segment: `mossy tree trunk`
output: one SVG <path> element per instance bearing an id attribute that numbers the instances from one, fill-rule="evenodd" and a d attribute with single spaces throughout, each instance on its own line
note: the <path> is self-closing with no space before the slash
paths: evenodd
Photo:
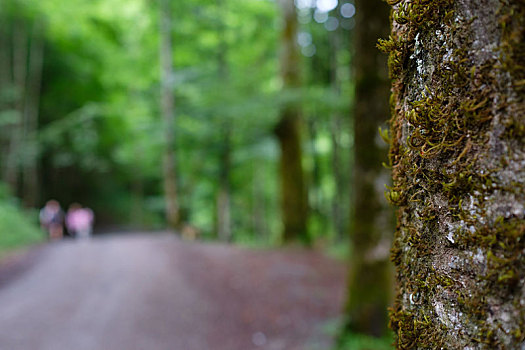
<path id="1" fill-rule="evenodd" d="M 172 39 L 171 0 L 160 0 L 159 8 L 160 42 L 161 87 L 161 111 L 164 127 L 164 142 L 163 169 L 164 191 L 166 210 L 166 220 L 169 228 L 177 228 L 180 220 L 178 199 L 177 192 L 177 179 L 175 145 L 175 109 L 173 85 L 173 64 Z"/>
<path id="2" fill-rule="evenodd" d="M 387 328 L 387 308 L 391 299 L 391 270 L 389 266 L 388 253 L 393 232 L 391 211 L 384 197 L 384 186 L 388 180 L 388 172 L 381 165 L 387 158 L 387 146 L 379 137 L 378 128 L 388 120 L 389 114 L 388 103 L 389 89 L 386 57 L 376 47 L 376 40 L 389 32 L 389 7 L 380 0 L 358 0 L 356 5 L 355 62 L 354 67 L 356 83 L 355 95 L 354 128 L 353 226 L 351 232 L 351 239 L 353 248 L 350 269 L 348 299 L 346 309 L 348 319 L 347 331 L 377 336 L 385 335 Z"/>
<path id="3" fill-rule="evenodd" d="M 282 107 L 279 123 L 275 126 L 275 133 L 278 139 L 280 148 L 280 168 L 282 211 L 282 215 L 284 227 L 283 238 L 284 242 L 300 241 L 310 243 L 307 231 L 307 219 L 308 213 L 307 194 L 302 163 L 301 128 L 301 117 L 300 108 L 297 103 L 289 103 Z M 283 25 L 281 37 L 281 74 L 284 90 L 295 89 L 300 86 L 300 62 L 298 49 L 296 41 L 298 24 L 294 0 L 279 0 L 283 16 Z"/>
<path id="4" fill-rule="evenodd" d="M 397 230 L 391 256 L 397 268 L 397 296 L 391 315 L 391 326 L 396 334 L 397 349 L 523 349 L 525 345 L 525 185 L 525 3 L 521 0 L 448 0 L 430 1 L 396 1 L 393 7 L 393 30 L 390 38 L 380 42 L 380 46 L 390 53 L 390 69 L 393 81 L 390 161 L 393 169 L 394 186 L 388 195 L 391 201 L 399 206 Z"/>

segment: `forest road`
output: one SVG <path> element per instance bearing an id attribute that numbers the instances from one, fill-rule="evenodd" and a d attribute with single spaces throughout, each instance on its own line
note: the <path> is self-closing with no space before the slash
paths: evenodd
<path id="1" fill-rule="evenodd" d="M 243 249 L 225 245 L 184 242 L 169 234 L 135 234 L 104 237 L 86 241 L 65 241 L 49 244 L 19 258 L 16 262 L 4 263 L 0 266 L 0 350 L 239 350 L 261 349 L 270 350 L 328 350 L 332 341 L 327 328 L 335 328 L 334 321 L 340 313 L 344 299 L 345 265 L 316 253 L 291 249 L 275 251 Z"/>

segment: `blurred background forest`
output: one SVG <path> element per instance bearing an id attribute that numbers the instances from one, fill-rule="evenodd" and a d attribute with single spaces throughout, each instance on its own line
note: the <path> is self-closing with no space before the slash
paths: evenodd
<path id="1" fill-rule="evenodd" d="M 326 248 L 352 258 L 344 327 L 347 333 L 360 333 L 379 337 L 386 334 L 386 310 L 392 289 L 388 259 L 392 228 L 392 215 L 382 194 L 390 177 L 380 164 L 385 160 L 389 132 L 377 132 L 388 116 L 388 85 L 386 58 L 376 49 L 377 38 L 388 36 L 388 6 L 380 1 L 326 0 L 158 0 L 1 0 L 0 17 L 0 251 L 43 240 L 45 236 L 37 227 L 39 209 L 50 199 L 57 199 L 65 210 L 74 201 L 93 209 L 96 217 L 95 234 L 171 229 L 185 237 L 261 246 L 273 246 L 291 242 Z M 388 340 L 370 346 L 377 348 L 387 346 Z"/>
<path id="2" fill-rule="evenodd" d="M 281 43 L 282 14 L 276 2 L 263 0 L 173 1 L 169 10 L 162 8 L 157 1 L 131 0 L 60 1 L 3 0 L 0 9 L 0 130 L 2 190 L 2 206 L 20 204 L 27 208 L 39 208 L 50 198 L 56 198 L 64 206 L 77 201 L 95 210 L 99 232 L 119 228 L 162 228 L 166 226 L 163 190 L 163 157 L 166 148 L 165 125 L 174 130 L 173 157 L 176 161 L 176 183 L 180 221 L 187 223 L 205 239 L 220 237 L 229 241 L 274 244 L 283 240 L 279 196 L 279 149 L 275 129 L 283 105 L 299 104 L 303 122 L 301 141 L 310 214 L 308 231 L 312 239 L 330 242 L 344 240 L 349 225 L 351 150 L 353 142 L 351 115 L 353 94 L 350 64 L 355 7 L 352 1 L 322 0 L 296 0 L 298 26 L 296 39 L 300 53 L 300 84 L 283 86 L 279 66 Z M 162 70 L 160 57 L 162 33 L 159 17 L 167 11 L 170 15 L 171 55 L 172 71 Z M 175 120 L 162 120 L 161 87 L 163 79 L 173 91 Z"/>

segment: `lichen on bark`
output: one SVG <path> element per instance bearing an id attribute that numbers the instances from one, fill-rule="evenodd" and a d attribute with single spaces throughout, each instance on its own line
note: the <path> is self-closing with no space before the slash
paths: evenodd
<path id="1" fill-rule="evenodd" d="M 393 24 L 391 38 L 379 41 L 379 47 L 389 53 L 390 74 L 393 80 L 391 103 L 392 115 L 390 134 L 391 143 L 390 156 L 394 182 L 386 197 L 398 207 L 398 224 L 391 257 L 397 268 L 397 294 L 395 304 L 391 311 L 391 327 L 396 333 L 396 348 L 462 348 L 471 349 L 518 348 L 525 345 L 525 190 L 525 105 L 524 101 L 525 71 L 525 2 L 517 0 L 403 0 L 391 1 Z"/>

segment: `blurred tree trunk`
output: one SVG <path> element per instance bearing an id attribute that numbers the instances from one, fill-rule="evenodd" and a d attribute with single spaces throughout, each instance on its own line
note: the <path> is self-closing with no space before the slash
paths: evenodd
<path id="1" fill-rule="evenodd" d="M 330 124 L 330 129 L 332 149 L 332 169 L 335 187 L 334 195 L 332 198 L 332 218 L 337 242 L 341 241 L 345 235 L 344 215 L 343 214 L 345 191 L 343 169 L 342 165 L 343 161 L 341 149 L 341 136 L 344 131 L 342 117 L 340 111 L 333 112 Z M 342 37 L 341 25 L 335 30 L 330 33 L 331 58 L 330 62 L 331 68 L 331 86 L 337 96 L 341 97 L 341 74 L 338 61 L 338 56 L 339 52 L 342 48 Z M 340 11 L 341 5 L 340 1 L 335 10 L 335 15 L 337 19 L 341 21 Z"/>
<path id="2" fill-rule="evenodd" d="M 217 196 L 217 234 L 220 240 L 229 242 L 232 238 L 231 215 L 231 187 L 230 180 L 232 143 L 231 139 L 232 127 L 230 121 L 223 121 L 223 126 L 221 129 L 221 140 L 219 162 L 220 166 L 219 175 L 219 186 Z M 220 39 L 218 54 L 218 73 L 220 81 L 225 81 L 228 79 L 227 46 L 225 35 L 225 26 L 224 21 L 226 20 L 225 11 L 225 5 L 223 0 L 217 0 L 218 12 L 221 14 L 218 22 L 219 26 L 218 31 Z"/>
<path id="3" fill-rule="evenodd" d="M 166 219 L 169 228 L 176 228 L 179 224 L 179 206 L 177 192 L 175 141 L 175 124 L 176 120 L 175 115 L 174 92 L 173 86 L 174 82 L 172 43 L 172 25 L 170 0 L 160 0 L 159 12 L 160 32 L 160 54 L 161 76 L 161 111 L 164 125 L 165 139 L 165 146 L 163 160 L 163 167 L 164 187 L 166 207 Z"/>
<path id="4" fill-rule="evenodd" d="M 11 53 L 7 22 L 4 14 L 0 18 L 0 112 L 3 114 L 0 120 L 1 124 L 0 133 L 0 173 L 2 177 L 2 181 L 6 179 L 6 171 L 7 173 L 6 163 L 8 155 L 8 145 L 9 143 L 8 134 L 9 125 L 7 119 L 7 113 L 10 107 L 8 101 L 8 92 L 11 86 L 11 76 L 10 51 Z"/>
<path id="5" fill-rule="evenodd" d="M 280 148 L 280 168 L 282 212 L 282 216 L 284 227 L 283 238 L 284 242 L 299 241 L 309 243 L 307 228 L 308 209 L 307 194 L 302 163 L 301 126 L 300 108 L 297 103 L 289 103 L 282 107 L 280 114 L 280 119 L 275 128 L 275 133 L 278 139 Z M 280 61 L 283 90 L 297 89 L 300 85 L 300 62 L 298 49 L 296 41 L 298 24 L 294 0 L 279 0 L 283 16 L 283 26 L 281 36 L 281 54 Z"/>
<path id="6" fill-rule="evenodd" d="M 253 164 L 252 185 L 252 227 L 257 239 L 260 240 L 264 238 L 267 242 L 268 238 L 268 233 L 267 206 L 267 202 L 265 197 L 263 183 L 264 185 L 264 170 L 262 164 Z"/>
<path id="7" fill-rule="evenodd" d="M 220 163 L 219 186 L 217 197 L 217 233 L 220 240 L 225 241 L 230 241 L 232 237 L 231 222 L 231 205 L 230 201 L 231 195 L 230 174 L 231 168 L 231 132 L 228 124 L 223 132 L 222 142 L 220 146 L 221 151 L 220 154 Z"/>
<path id="8" fill-rule="evenodd" d="M 43 26 L 38 22 L 34 22 L 30 42 L 30 47 L 28 61 L 29 70 L 28 74 L 26 94 L 24 110 L 23 131 L 24 158 L 22 165 L 23 193 L 23 198 L 24 204 L 28 207 L 35 207 L 38 203 L 39 182 L 38 175 L 38 146 L 37 135 L 39 108 L 39 102 L 41 90 L 41 82 L 44 53 L 44 42 L 42 34 Z"/>
<path id="9" fill-rule="evenodd" d="M 311 117 L 305 118 L 309 139 L 309 152 L 311 153 L 312 169 L 309 178 L 309 186 L 308 193 L 309 191 L 310 216 L 318 216 L 320 220 L 324 219 L 322 214 L 323 210 L 323 194 L 321 181 L 322 179 L 322 167 L 316 143 L 318 136 L 317 128 L 318 126 L 315 120 L 316 116 L 314 112 Z"/>
<path id="10" fill-rule="evenodd" d="M 393 169 L 394 185 L 388 194 L 389 199 L 399 206 L 397 230 L 391 255 L 397 270 L 397 295 L 391 315 L 391 326 L 396 334 L 397 349 L 523 349 L 525 345 L 525 30 L 525 3 L 521 0 L 487 0 L 481 1 L 443 0 L 423 4 L 402 2 L 394 6 L 392 36 L 379 45 L 390 54 L 390 70 L 393 82 L 390 161 Z"/>
<path id="11" fill-rule="evenodd" d="M 13 85 L 15 88 L 15 101 L 14 105 L 16 112 L 16 119 L 10 128 L 8 149 L 6 159 L 6 166 L 4 176 L 4 181 L 9 184 L 14 194 L 18 194 L 20 175 L 20 162 L 21 150 L 23 146 L 23 130 L 24 100 L 26 87 L 27 71 L 27 61 L 28 39 L 27 30 L 25 24 L 19 20 L 14 20 L 12 28 L 12 67 Z"/>
<path id="12" fill-rule="evenodd" d="M 342 118 L 339 115 L 335 114 L 332 119 L 330 127 L 332 148 L 332 158 L 331 162 L 334 180 L 335 188 L 334 194 L 332 200 L 332 215 L 335 233 L 337 241 L 341 241 L 344 237 L 345 233 L 344 215 L 343 214 L 345 192 L 347 188 L 344 184 L 344 179 L 342 163 L 341 141 L 341 137 L 343 126 Z"/>
<path id="13" fill-rule="evenodd" d="M 387 155 L 386 143 L 383 148 L 377 130 L 389 117 L 388 102 L 389 90 L 386 58 L 376 47 L 377 39 L 388 33 L 389 23 L 389 7 L 380 0 L 357 0 L 356 5 L 355 61 L 354 66 L 356 83 L 355 94 L 354 127 L 354 174 L 353 191 L 354 195 L 353 216 L 353 226 L 351 234 L 352 252 L 350 265 L 349 288 L 346 309 L 348 319 L 347 331 L 377 336 L 384 335 L 387 329 L 387 308 L 391 299 L 391 271 L 389 265 L 388 255 L 393 229 L 391 225 L 391 213 L 383 194 L 388 178 L 388 172 L 381 166 Z"/>

